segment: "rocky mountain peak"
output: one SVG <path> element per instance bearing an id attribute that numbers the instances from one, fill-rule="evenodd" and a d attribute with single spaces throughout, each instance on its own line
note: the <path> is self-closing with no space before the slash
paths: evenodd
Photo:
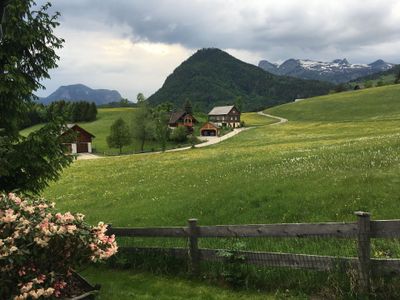
<path id="1" fill-rule="evenodd" d="M 282 75 L 295 77 L 303 79 L 309 79 L 327 81 L 338 84 L 352 80 L 361 77 L 387 70 L 396 65 L 388 63 L 380 59 L 370 64 L 352 64 L 345 58 L 341 59 L 336 59 L 330 62 L 315 61 L 308 59 L 289 59 L 280 65 L 274 64 L 265 60 L 259 62 L 259 67 L 264 69 L 266 71 L 276 75 Z"/>

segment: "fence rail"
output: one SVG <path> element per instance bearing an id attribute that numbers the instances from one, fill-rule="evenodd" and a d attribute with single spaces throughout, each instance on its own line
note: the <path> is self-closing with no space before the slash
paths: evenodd
<path id="1" fill-rule="evenodd" d="M 271 224 L 197 226 L 197 219 L 189 219 L 187 227 L 122 228 L 109 226 L 108 234 L 114 234 L 119 237 L 179 237 L 188 239 L 188 248 L 127 247 L 121 250 L 132 254 L 137 253 L 161 253 L 180 258 L 187 258 L 191 272 L 196 275 L 199 271 L 199 265 L 201 261 L 211 261 L 224 262 L 225 258 L 221 255 L 222 249 L 202 249 L 198 247 L 198 238 L 227 238 L 238 237 L 242 238 L 267 237 L 299 238 L 308 237 L 330 237 L 350 239 L 356 239 L 358 247 L 358 257 L 342 257 L 268 252 L 235 251 L 244 258 L 243 263 L 266 267 L 286 267 L 298 269 L 308 269 L 322 271 L 328 271 L 339 268 L 357 268 L 359 276 L 359 288 L 361 293 L 368 294 L 370 290 L 370 285 L 372 273 L 389 272 L 400 274 L 400 259 L 371 259 L 371 238 L 400 238 L 400 220 L 385 220 L 371 221 L 369 212 L 356 212 L 357 222 L 303 223 Z"/>

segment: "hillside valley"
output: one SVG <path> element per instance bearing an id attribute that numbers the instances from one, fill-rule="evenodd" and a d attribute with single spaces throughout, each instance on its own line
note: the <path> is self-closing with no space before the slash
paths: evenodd
<path id="1" fill-rule="evenodd" d="M 101 220 L 116 226 L 132 227 L 149 226 L 184 226 L 189 218 L 197 217 L 201 225 L 224 224 L 246 224 L 345 221 L 354 221 L 354 211 L 370 211 L 375 219 L 396 219 L 400 213 L 397 203 L 400 199 L 400 97 L 400 85 L 387 86 L 334 94 L 312 98 L 267 109 L 266 113 L 286 118 L 290 121 L 276 126 L 260 122 L 260 116 L 250 118 L 259 126 L 211 147 L 168 153 L 132 155 L 104 158 L 99 160 L 77 161 L 64 171 L 60 181 L 51 184 L 44 193 L 45 197 L 55 202 L 62 211 L 83 212 L 91 224 Z M 357 256 L 357 249 L 352 241 L 311 239 L 248 239 L 241 241 L 243 250 L 306 253 L 324 255 Z M 264 280 L 264 288 L 273 291 L 277 289 L 295 289 L 297 293 L 318 293 L 329 285 L 329 276 L 316 272 L 290 271 L 283 269 L 259 271 Z M 119 239 L 119 246 L 185 247 L 185 239 Z M 400 258 L 400 245 L 395 242 L 372 241 L 373 257 L 379 257 L 380 253 L 389 253 L 392 258 Z M 227 241 L 212 239 L 203 239 L 201 246 L 207 248 L 231 249 L 232 244 Z M 87 271 L 89 277 L 103 280 L 97 269 Z M 114 110 L 113 118 L 127 113 L 126 109 Z M 126 274 L 116 270 L 114 275 L 117 281 Z"/>
<path id="2" fill-rule="evenodd" d="M 400 169 L 399 152 L 400 104 L 399 100 L 400 85 L 391 86 L 336 94 L 314 98 L 269 109 L 268 113 L 288 118 L 289 122 L 279 126 L 261 126 L 243 133 L 232 139 L 208 148 L 155 155 L 128 156 L 97 161 L 79 161 L 66 170 L 60 181 L 51 185 L 45 194 L 49 198 L 54 199 L 62 209 L 81 210 L 89 214 L 89 220 L 103 219 L 121 226 L 170 225 L 183 224 L 187 218 L 195 216 L 200 218 L 203 224 L 261 222 L 288 222 L 326 220 L 352 220 L 352 211 L 359 209 L 372 211 L 377 218 L 392 218 L 399 213 L 395 203 L 398 198 Z M 196 196 L 187 202 L 185 195 L 189 192 Z M 110 201 L 100 201 L 110 193 L 114 194 Z M 175 176 L 168 175 L 172 167 L 176 170 Z M 90 169 L 96 169 L 96 174 L 90 174 Z M 152 185 L 157 180 L 157 186 Z"/>

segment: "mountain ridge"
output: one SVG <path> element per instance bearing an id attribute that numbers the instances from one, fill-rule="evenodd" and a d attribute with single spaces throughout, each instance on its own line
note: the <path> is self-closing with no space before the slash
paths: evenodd
<path id="1" fill-rule="evenodd" d="M 77 83 L 79 84 L 65 85 L 61 86 L 47 97 L 39 98 L 39 102 L 46 105 L 59 100 L 63 100 L 72 102 L 85 101 L 93 102 L 97 105 L 107 104 L 113 102 L 119 102 L 122 97 L 120 93 L 116 90 L 102 89 L 93 89 L 83 84 Z"/>
<path id="2" fill-rule="evenodd" d="M 162 87 L 148 99 L 151 104 L 156 105 L 170 100 L 177 107 L 181 107 L 187 98 L 191 101 L 194 108 L 207 113 L 213 106 L 234 104 L 239 97 L 242 102 L 244 111 L 256 110 L 292 101 L 297 98 L 301 98 L 329 93 L 334 86 L 324 82 L 303 80 L 284 76 L 278 76 L 268 73 L 256 66 L 244 62 L 217 48 L 205 48 L 199 50 L 177 67 L 166 79 Z"/>
<path id="3" fill-rule="evenodd" d="M 278 75 L 290 76 L 303 79 L 314 80 L 319 80 L 326 81 L 337 84 L 347 82 L 355 79 L 361 77 L 388 70 L 394 67 L 396 64 L 384 62 L 381 58 L 369 64 L 351 64 L 346 58 L 340 59 L 335 59 L 330 62 L 317 61 L 308 59 L 294 59 L 292 58 L 285 61 L 281 64 L 272 63 L 266 60 L 261 60 L 258 65 L 262 69 L 273 74 Z"/>

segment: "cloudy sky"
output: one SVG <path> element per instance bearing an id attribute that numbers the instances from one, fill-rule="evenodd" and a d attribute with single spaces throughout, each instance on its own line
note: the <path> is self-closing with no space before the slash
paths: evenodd
<path id="1" fill-rule="evenodd" d="M 53 8 L 61 13 L 60 24 L 55 34 L 65 39 L 64 48 L 58 52 L 60 57 L 59 68 L 51 72 L 52 79 L 44 82 L 47 90 L 38 92 L 40 96 L 48 95 L 61 85 L 82 83 L 94 88 L 116 89 L 125 97 L 133 101 L 139 91 L 149 96 L 160 88 L 166 77 L 183 61 L 200 48 L 211 47 L 221 48 L 238 58 L 249 63 L 258 64 L 259 59 L 266 59 L 272 62 L 281 62 L 289 58 L 305 58 L 317 60 L 331 60 L 345 57 L 352 63 L 369 63 L 381 58 L 389 62 L 400 63 L 400 1 L 395 0 L 211 0 L 53 0 Z"/>

